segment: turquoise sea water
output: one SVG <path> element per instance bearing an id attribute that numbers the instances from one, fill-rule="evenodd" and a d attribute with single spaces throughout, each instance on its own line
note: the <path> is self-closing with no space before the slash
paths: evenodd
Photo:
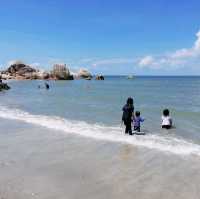
<path id="1" fill-rule="evenodd" d="M 0 93 L 0 117 L 19 120 L 35 124 L 53 128 L 66 131 L 78 132 L 84 136 L 100 138 L 110 139 L 114 140 L 116 137 L 108 138 L 113 133 L 121 139 L 123 135 L 121 125 L 121 110 L 126 101 L 127 97 L 132 96 L 134 99 L 135 110 L 141 111 L 141 116 L 146 119 L 141 130 L 146 132 L 147 136 L 159 136 L 159 140 L 156 144 L 165 144 L 160 148 L 168 146 L 166 140 L 173 139 L 178 139 L 183 140 L 181 147 L 184 142 L 193 143 L 198 149 L 200 142 L 200 77 L 137 77 L 133 80 L 129 80 L 124 77 L 112 77 L 110 76 L 105 78 L 105 81 L 97 81 L 93 80 L 89 81 L 84 80 L 64 81 L 49 81 L 50 86 L 50 90 L 38 89 L 38 85 L 43 85 L 44 81 L 10 81 L 8 82 L 12 89 L 6 92 Z M 175 128 L 169 131 L 162 130 L 160 127 L 160 120 L 163 108 L 169 108 L 174 122 Z M 171 146 L 178 144 L 170 141 Z M 179 150 L 172 147 L 170 150 Z M 154 143 L 153 141 L 150 146 L 153 147 Z M 163 141 L 163 137 L 167 139 Z M 133 142 L 137 145 L 139 143 Z M 152 137 L 149 139 L 152 141 Z"/>

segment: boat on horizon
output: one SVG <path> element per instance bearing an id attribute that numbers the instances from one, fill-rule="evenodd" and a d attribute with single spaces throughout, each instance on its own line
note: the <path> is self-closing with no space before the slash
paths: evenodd
<path id="1" fill-rule="evenodd" d="M 134 79 L 134 76 L 133 75 L 129 75 L 128 77 L 127 75 L 127 79 Z"/>

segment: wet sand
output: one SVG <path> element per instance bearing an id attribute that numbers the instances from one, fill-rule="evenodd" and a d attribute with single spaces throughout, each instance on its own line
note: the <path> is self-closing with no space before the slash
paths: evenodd
<path id="1" fill-rule="evenodd" d="M 0 199 L 26 199 L 30 198 L 49 199 L 77 199 L 81 198 L 94 199 L 103 199 L 107 198 L 114 199 L 130 198 L 145 199 L 199 199 L 200 191 L 200 172 L 199 168 L 200 162 L 200 158 L 196 156 L 181 156 L 133 146 L 126 144 L 99 141 L 74 135 L 70 135 L 60 131 L 55 131 L 11 120 L 0 119 Z"/>

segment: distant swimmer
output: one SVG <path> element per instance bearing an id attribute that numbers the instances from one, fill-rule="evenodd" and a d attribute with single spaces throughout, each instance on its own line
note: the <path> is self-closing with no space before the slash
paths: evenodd
<path id="1" fill-rule="evenodd" d="M 45 88 L 48 90 L 50 88 L 49 84 L 45 82 Z"/>
<path id="2" fill-rule="evenodd" d="M 125 129 L 125 133 L 131 135 L 132 135 L 132 127 L 131 125 L 132 121 L 132 117 L 134 117 L 133 115 L 134 111 L 133 98 L 129 97 L 127 100 L 127 102 L 124 106 L 122 110 L 123 112 L 122 118 L 122 122 L 123 122 L 126 128 Z"/>
<path id="3" fill-rule="evenodd" d="M 161 120 L 162 122 L 161 127 L 165 129 L 169 129 L 172 128 L 172 118 L 170 117 L 170 113 L 168 109 L 164 109 L 163 112 L 163 116 L 162 114 Z"/>

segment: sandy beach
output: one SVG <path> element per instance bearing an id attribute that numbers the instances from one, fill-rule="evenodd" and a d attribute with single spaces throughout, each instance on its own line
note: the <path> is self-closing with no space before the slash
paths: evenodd
<path id="1" fill-rule="evenodd" d="M 200 185 L 199 157 L 179 156 L 147 149 L 135 147 L 127 144 L 121 144 L 94 140 L 64 133 L 60 131 L 55 131 L 13 120 L 7 120 L 1 119 L 0 129 L 0 199 L 9 199 L 13 198 L 18 199 L 36 198 L 43 199 L 56 198 L 60 199 L 69 198 L 89 198 L 93 199 L 114 198 L 122 198 L 157 199 L 161 198 L 166 199 L 177 198 L 186 199 L 190 198 L 195 199 L 199 198 L 200 190 Z"/>

